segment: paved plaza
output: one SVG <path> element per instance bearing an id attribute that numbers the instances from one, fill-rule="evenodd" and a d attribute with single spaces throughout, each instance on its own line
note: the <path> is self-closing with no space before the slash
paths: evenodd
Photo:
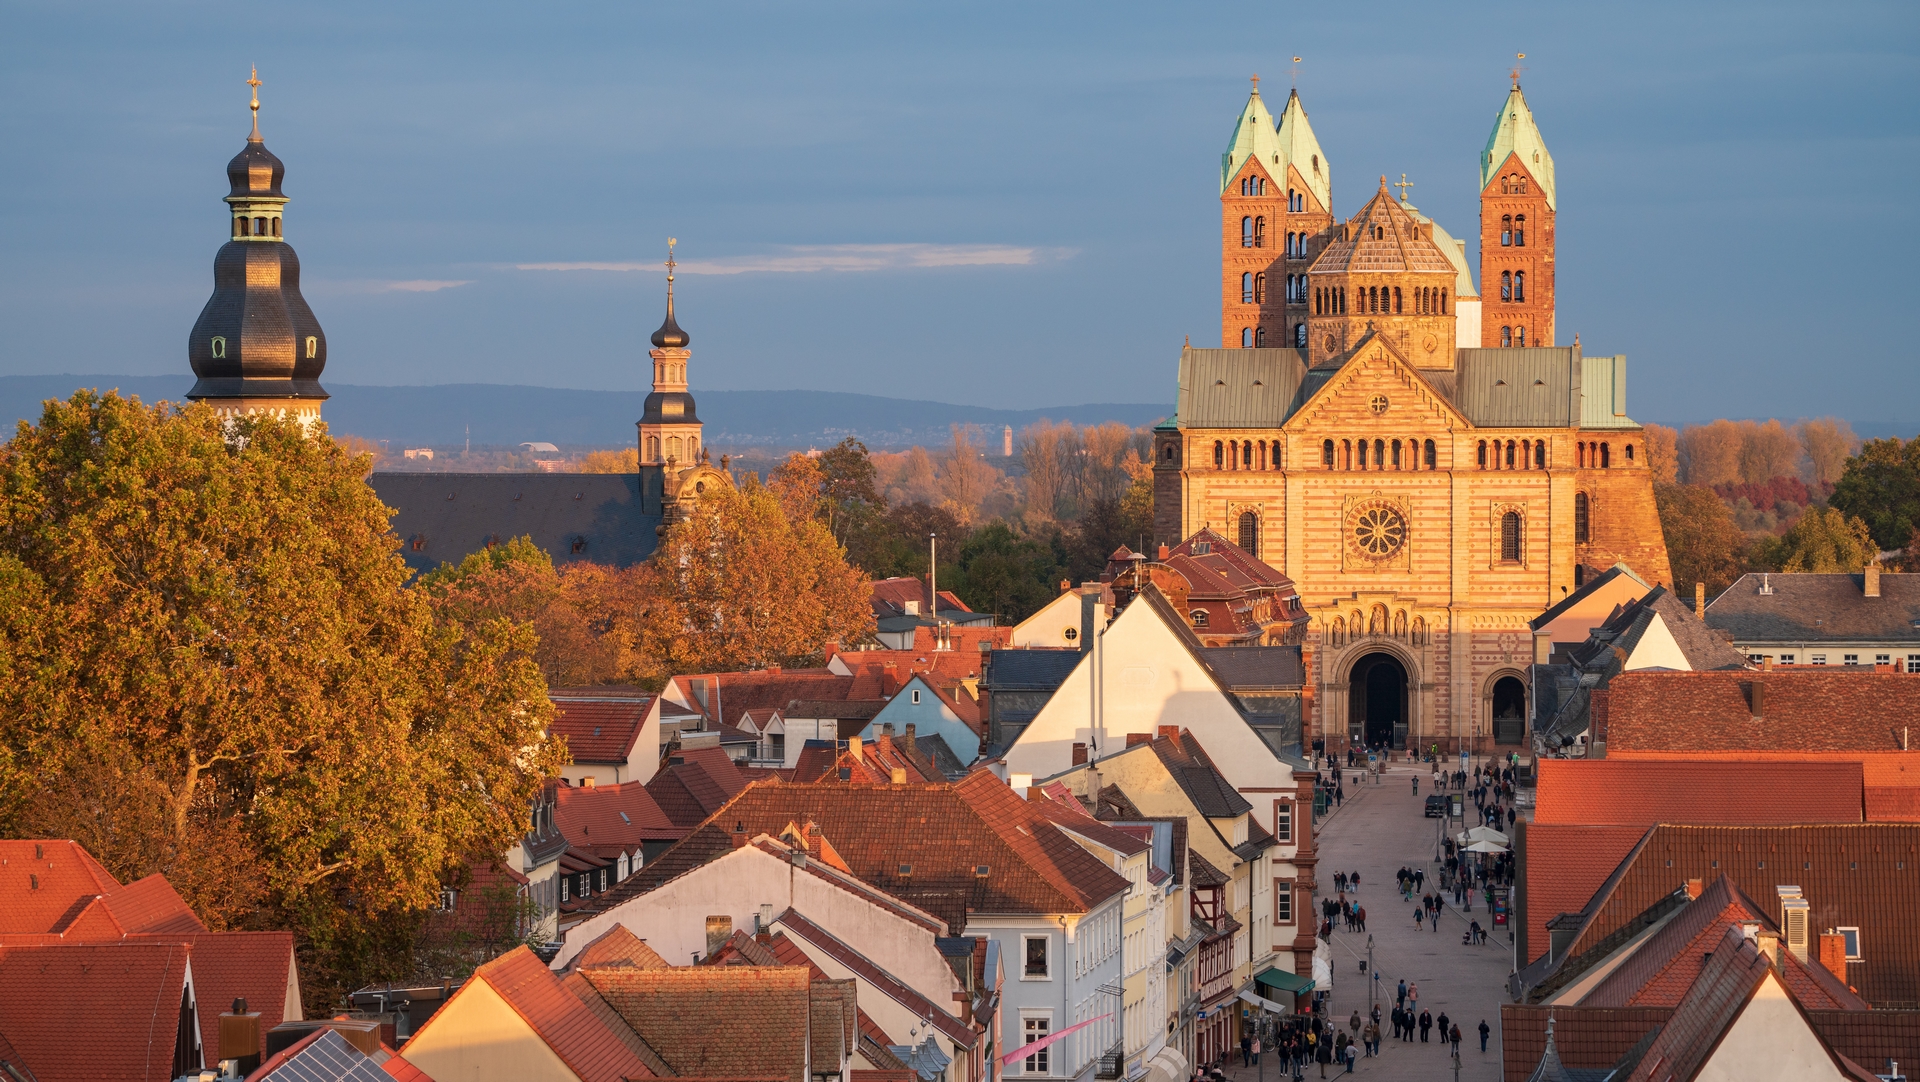
<path id="1" fill-rule="evenodd" d="M 1380 1057 L 1359 1059 L 1355 1074 L 1381 1079 L 1450 1080 L 1456 1078 L 1447 1046 L 1438 1042 L 1393 1041 L 1389 1018 L 1398 981 L 1418 985 L 1420 1007 L 1458 1023 L 1462 1033 L 1460 1082 L 1496 1082 L 1500 1077 L 1500 1004 L 1509 1000 L 1504 987 L 1512 968 L 1513 944 L 1506 927 L 1490 934 L 1484 946 L 1462 945 L 1469 918 L 1489 928 L 1490 918 L 1477 900 L 1471 915 L 1453 909 L 1450 899 L 1438 932 L 1414 929 L 1413 914 L 1419 905 L 1403 901 L 1395 888 L 1395 872 L 1402 866 L 1424 870 L 1428 890 L 1437 888 L 1437 826 L 1445 821 L 1457 829 L 1458 821 L 1424 818 L 1424 800 L 1431 790 L 1429 766 L 1404 763 L 1389 767 L 1379 785 L 1357 786 L 1349 772 L 1346 801 L 1321 824 L 1317 878 L 1323 895 L 1331 892 L 1334 872 L 1361 872 L 1360 902 L 1367 910 L 1368 933 L 1346 932 L 1337 920 L 1332 942 L 1334 984 L 1330 1016 L 1343 1024 L 1357 1008 L 1365 1025 L 1370 981 L 1359 972 L 1371 935 L 1382 1007 L 1382 1052 Z M 1230 1076 L 1237 1082 L 1259 1082 L 1261 1070 L 1239 1067 L 1237 1055 Z M 1492 1030 L 1486 1054 L 1480 1053 L 1477 1028 L 1483 1018 Z M 1281 1071 L 1271 1057 L 1264 1057 L 1264 1079 L 1279 1080 Z M 1413 796 L 1410 779 L 1419 777 L 1419 796 Z M 1310 1080 L 1320 1076 L 1317 1064 L 1306 1073 Z"/>

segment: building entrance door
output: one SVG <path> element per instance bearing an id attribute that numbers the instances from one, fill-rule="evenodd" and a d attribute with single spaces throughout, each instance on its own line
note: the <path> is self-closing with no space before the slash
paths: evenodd
<path id="1" fill-rule="evenodd" d="M 1525 740 L 1526 717 L 1526 692 L 1524 684 L 1517 677 L 1505 676 L 1496 681 L 1492 692 L 1493 730 L 1496 744 L 1520 744 Z"/>
<path id="2" fill-rule="evenodd" d="M 1361 658 L 1351 670 L 1349 694 L 1350 713 L 1349 724 L 1351 738 L 1370 747 L 1390 746 L 1396 749 L 1405 749 L 1408 730 L 1408 679 L 1406 671 L 1398 659 L 1387 653 L 1372 653 Z"/>

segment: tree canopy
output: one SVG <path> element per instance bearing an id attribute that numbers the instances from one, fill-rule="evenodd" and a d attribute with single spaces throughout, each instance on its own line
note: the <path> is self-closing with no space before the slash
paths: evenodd
<path id="1" fill-rule="evenodd" d="M 1655 484 L 1656 505 L 1668 551 L 1676 592 L 1685 597 L 1691 597 L 1695 582 L 1704 582 L 1709 595 L 1718 594 L 1746 571 L 1747 538 L 1734 521 L 1730 509 L 1712 490 L 1697 485 Z"/>
<path id="2" fill-rule="evenodd" d="M 1833 508 L 1808 511 L 1778 539 L 1762 539 L 1755 553 L 1755 563 L 1768 569 L 1786 572 L 1851 573 L 1859 571 L 1876 558 L 1879 551 L 1865 522 Z"/>
<path id="3" fill-rule="evenodd" d="M 499 616 L 461 625 L 435 618 L 425 594 L 412 589 L 384 508 L 364 481 L 367 464 L 323 434 L 267 415 L 225 420 L 206 406 L 172 407 L 84 391 L 48 407 L 0 451 L 0 719 L 0 768 L 14 772 L 6 830 L 75 838 L 125 880 L 162 871 L 211 927 L 292 926 L 302 934 L 307 974 L 323 995 L 353 981 L 405 975 L 406 928 L 437 896 L 443 877 L 475 854 L 500 854 L 525 831 L 532 797 L 562 753 L 543 738 L 551 714 L 529 628 Z"/>
<path id="4" fill-rule="evenodd" d="M 1868 440 L 1855 455 L 1847 458 L 1828 505 L 1865 521 L 1875 542 L 1884 550 L 1905 547 L 1920 528 L 1920 437 L 1904 442 L 1896 438 Z"/>

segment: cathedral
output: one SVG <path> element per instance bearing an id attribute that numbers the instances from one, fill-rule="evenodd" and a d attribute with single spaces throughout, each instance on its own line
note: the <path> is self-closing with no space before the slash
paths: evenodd
<path id="1" fill-rule="evenodd" d="M 637 474 L 375 473 L 368 479 L 383 502 L 397 510 L 392 523 L 408 565 L 422 572 L 515 537 L 527 536 L 558 563 L 582 559 L 623 567 L 650 557 L 666 529 L 712 487 L 733 485 L 731 475 L 710 463 L 688 378 L 690 336 L 678 324 L 674 308 L 673 240 L 668 241 L 666 319 L 650 338 L 653 386 L 636 429 L 639 466 Z M 229 414 L 275 413 L 318 422 L 327 394 L 318 382 L 327 360 L 326 336 L 299 289 L 299 260 L 282 232 L 284 163 L 266 148 L 259 127 L 258 74 L 251 75 L 253 128 L 243 149 L 228 164 L 230 235 L 214 258 L 214 290 L 189 335 L 188 356 L 197 380 L 185 397 Z"/>
<path id="2" fill-rule="evenodd" d="M 1554 164 L 1515 76 L 1480 158 L 1479 286 L 1464 245 L 1382 179 L 1370 198 L 1347 218 L 1334 213 L 1329 162 L 1295 92 L 1275 120 L 1255 86 L 1235 125 L 1221 171 L 1221 347 L 1182 349 L 1175 414 L 1154 430 L 1154 530 L 1158 542 L 1172 545 L 1207 527 L 1291 577 L 1308 611 L 1309 735 L 1333 751 L 1360 745 L 1491 753 L 1524 742 L 1533 647 L 1528 622 L 1600 570 L 1622 561 L 1650 582 L 1671 582 L 1642 430 L 1625 412 L 1625 357 L 1584 355 L 1579 341 L 1557 345 L 1554 253 L 1557 205 Z"/>

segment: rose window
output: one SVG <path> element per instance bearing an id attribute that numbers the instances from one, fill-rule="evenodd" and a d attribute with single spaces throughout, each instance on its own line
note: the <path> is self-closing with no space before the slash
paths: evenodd
<path id="1" fill-rule="evenodd" d="M 1375 558 L 1384 558 L 1398 551 L 1404 542 L 1406 534 L 1406 525 L 1403 517 L 1397 510 L 1389 507 L 1372 507 L 1361 512 L 1355 520 L 1354 538 L 1362 553 Z"/>

